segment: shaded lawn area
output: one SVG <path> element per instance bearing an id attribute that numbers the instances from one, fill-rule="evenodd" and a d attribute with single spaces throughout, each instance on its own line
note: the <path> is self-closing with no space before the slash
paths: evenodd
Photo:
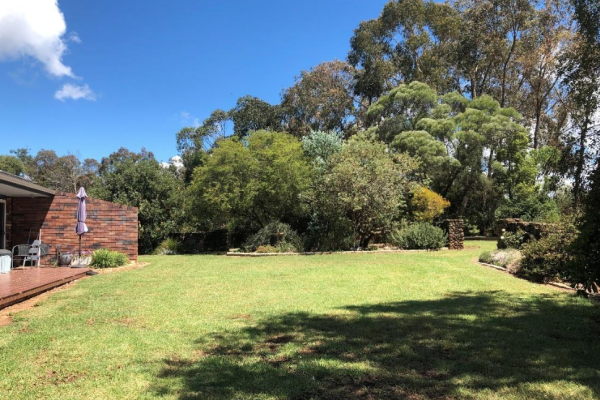
<path id="1" fill-rule="evenodd" d="M 152 264 L 142 269 L 93 277 L 54 295 L 37 307 L 17 314 L 12 325 L 0 328 L 0 399 L 110 399 L 115 398 L 228 399 L 600 399 L 600 307 L 551 288 L 540 286 L 476 265 L 473 261 L 482 250 L 496 245 L 489 242 L 471 242 L 483 248 L 463 251 L 408 254 L 364 254 L 262 258 L 226 258 L 222 256 L 159 256 L 142 258 Z"/>

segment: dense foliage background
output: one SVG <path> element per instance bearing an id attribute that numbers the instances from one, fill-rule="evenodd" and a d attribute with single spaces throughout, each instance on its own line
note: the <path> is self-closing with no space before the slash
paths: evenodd
<path id="1" fill-rule="evenodd" d="M 298 234 L 307 249 L 367 248 L 374 239 L 388 241 L 431 230 L 408 226 L 414 222 L 435 223 L 444 217 L 463 217 L 469 235 L 490 235 L 498 217 L 518 217 L 528 220 L 558 222 L 567 218 L 581 228 L 581 236 L 570 245 L 579 267 L 571 270 L 578 281 L 594 279 L 597 257 L 586 255 L 586 248 L 597 250 L 596 213 L 589 182 L 598 185 L 597 171 L 593 180 L 588 179 L 597 166 L 600 119 L 600 4 L 599 0 L 456 0 L 443 3 L 423 0 L 391 0 L 378 18 L 361 22 L 351 36 L 347 60 L 328 61 L 300 73 L 293 86 L 283 92 L 280 104 L 273 105 L 250 95 L 240 98 L 230 110 L 215 109 L 198 128 L 188 127 L 175 134 L 182 165 L 163 166 L 146 150 L 136 153 L 123 148 L 99 161 L 42 150 L 34 155 L 21 148 L 0 157 L 0 169 L 29 178 L 47 187 L 73 192 L 81 185 L 88 187 L 92 196 L 140 207 L 140 242 L 143 252 L 153 251 L 165 238 L 226 229 L 230 246 L 241 246 L 260 231 L 279 222 Z"/>

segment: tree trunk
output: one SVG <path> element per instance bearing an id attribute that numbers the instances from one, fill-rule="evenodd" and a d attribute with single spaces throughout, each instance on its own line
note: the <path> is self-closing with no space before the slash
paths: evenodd
<path id="1" fill-rule="evenodd" d="M 588 114 L 584 119 L 584 123 L 580 130 L 579 147 L 577 158 L 576 171 L 575 171 L 573 192 L 574 196 L 574 206 L 578 207 L 580 203 L 580 196 L 582 188 L 583 178 L 583 174 L 585 163 L 585 142 L 586 142 L 590 119 Z"/>
<path id="2" fill-rule="evenodd" d="M 444 197 L 447 197 L 448 193 L 452 186 L 454 182 L 460 173 L 461 171 L 461 169 L 457 169 L 451 177 L 447 180 L 447 184 L 446 185 L 440 194 Z"/>
<path id="3" fill-rule="evenodd" d="M 538 148 L 539 134 L 539 127 L 541 114 L 541 110 L 536 110 L 536 119 L 533 137 L 533 148 L 536 149 Z"/>
<path id="4" fill-rule="evenodd" d="M 367 234 L 369 235 L 361 236 L 359 243 L 360 248 L 362 249 L 366 249 L 368 246 L 371 239 L 372 234 Z"/>
<path id="5" fill-rule="evenodd" d="M 511 47 L 508 55 L 504 63 L 503 67 L 501 87 L 501 98 L 500 105 L 503 109 L 505 107 L 506 95 L 506 82 L 507 68 L 515 48 L 517 39 L 517 34 L 516 32 L 518 28 L 513 29 L 513 38 Z"/>

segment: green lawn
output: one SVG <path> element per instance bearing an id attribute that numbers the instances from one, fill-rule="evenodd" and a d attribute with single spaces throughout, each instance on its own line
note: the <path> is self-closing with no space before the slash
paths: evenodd
<path id="1" fill-rule="evenodd" d="M 463 251 L 404 254 L 360 254 L 263 258 L 228 258 L 221 256 L 161 256 L 143 257 L 150 265 L 141 269 L 92 277 L 15 316 L 13 324 L 0 329 L 0 399 L 119 399 L 123 398 L 208 399 L 454 399 L 600 399 L 600 307 L 558 291 L 523 281 L 472 262 L 483 249 L 495 246 L 489 242 L 471 242 L 483 248 Z"/>

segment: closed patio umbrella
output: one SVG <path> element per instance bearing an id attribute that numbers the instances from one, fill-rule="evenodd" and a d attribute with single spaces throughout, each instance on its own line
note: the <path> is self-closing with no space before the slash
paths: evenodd
<path id="1" fill-rule="evenodd" d="M 84 188 L 81 186 L 77 194 L 78 201 L 77 216 L 77 223 L 75 228 L 75 232 L 79 235 L 79 256 L 81 260 L 81 246 L 82 236 L 89 231 L 85 223 L 87 215 L 86 210 L 86 201 L 87 195 Z"/>

